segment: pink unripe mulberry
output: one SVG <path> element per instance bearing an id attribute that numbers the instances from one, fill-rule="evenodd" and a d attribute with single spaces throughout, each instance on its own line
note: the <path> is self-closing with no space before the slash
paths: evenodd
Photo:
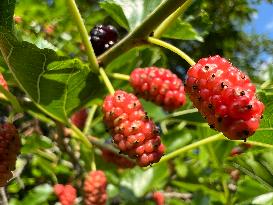
<path id="1" fill-rule="evenodd" d="M 173 73 L 169 70 L 162 68 L 152 67 L 148 67 L 143 69 L 139 68 L 134 69 L 130 76 L 130 83 L 134 90 L 136 94 L 142 97 L 147 100 L 151 101 L 160 106 L 162 106 L 164 110 L 168 111 L 172 111 L 184 105 L 186 100 L 184 88 L 182 81 Z"/>
<path id="2" fill-rule="evenodd" d="M 67 185 L 58 184 L 54 185 L 54 192 L 58 198 L 61 205 L 74 205 L 77 197 L 76 189 L 71 185 Z"/>
<path id="3" fill-rule="evenodd" d="M 84 201 L 85 205 L 105 205 L 106 203 L 107 197 L 106 188 L 107 184 L 107 180 L 105 175 L 103 171 L 98 170 L 96 171 L 91 171 L 87 176 L 84 183 Z"/>
<path id="4" fill-rule="evenodd" d="M 159 161 L 162 156 L 164 152 L 164 146 L 161 142 L 158 129 L 154 123 L 147 115 L 143 109 L 142 105 L 138 99 L 135 95 L 124 92 L 125 91 L 118 90 L 112 95 L 107 96 L 104 101 L 103 105 L 104 121 L 108 128 L 113 138 L 113 140 L 121 151 L 123 153 L 136 160 L 137 164 L 140 166 L 147 166 L 151 164 Z"/>

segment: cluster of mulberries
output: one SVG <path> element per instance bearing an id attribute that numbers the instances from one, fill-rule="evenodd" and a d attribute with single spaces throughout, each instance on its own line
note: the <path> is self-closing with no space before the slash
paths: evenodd
<path id="1" fill-rule="evenodd" d="M 259 126 L 260 121 L 264 108 L 263 103 L 257 99 L 255 94 L 256 88 L 250 81 L 249 77 L 235 67 L 227 60 L 217 55 L 212 57 L 200 59 L 197 63 L 188 70 L 188 75 L 185 88 L 194 105 L 207 120 L 211 127 L 223 132 L 224 135 L 230 139 L 245 139 L 253 134 Z"/>
<path id="2" fill-rule="evenodd" d="M 107 180 L 105 175 L 103 171 L 98 170 L 96 171 L 91 171 L 87 176 L 84 183 L 84 194 L 85 192 L 84 201 L 85 205 L 105 205 L 106 203 L 107 197 L 106 188 L 107 184 Z"/>
<path id="3" fill-rule="evenodd" d="M 107 162 L 110 162 L 114 164 L 120 168 L 124 169 L 128 168 L 132 168 L 136 165 L 135 164 L 134 162 L 129 160 L 123 156 L 112 152 L 106 149 L 102 149 L 102 155 L 103 159 Z"/>
<path id="4" fill-rule="evenodd" d="M 12 178 L 12 172 L 15 168 L 17 156 L 19 154 L 21 145 L 19 135 L 14 125 L 9 123 L 4 123 L 0 125 L 0 177 L 0 187 L 5 186 L 8 180 Z"/>
<path id="5" fill-rule="evenodd" d="M 61 205 L 74 205 L 75 203 L 76 197 L 77 199 L 77 194 L 76 189 L 71 185 L 67 185 L 57 184 L 55 185 L 54 186 L 54 192 L 58 198 Z"/>
<path id="6" fill-rule="evenodd" d="M 164 110 L 168 111 L 172 111 L 180 107 L 184 104 L 186 100 L 184 88 L 182 81 L 173 73 L 169 70 L 162 68 L 153 67 L 149 67 L 144 69 L 140 68 L 134 69 L 130 76 L 130 83 L 134 90 L 136 94 L 142 97 L 147 100 L 151 101 L 160 106 L 162 106 Z"/>
<path id="7" fill-rule="evenodd" d="M 113 137 L 113 140 L 117 145 L 121 152 L 128 155 L 132 158 L 135 158 L 139 166 L 147 166 L 151 164 L 159 161 L 162 156 L 164 152 L 164 146 L 161 142 L 157 127 L 151 119 L 147 115 L 144 111 L 142 106 L 140 102 L 136 96 L 125 92 L 120 90 L 118 90 L 112 95 L 107 96 L 104 101 L 103 106 L 104 117 L 104 121 L 109 129 Z"/>

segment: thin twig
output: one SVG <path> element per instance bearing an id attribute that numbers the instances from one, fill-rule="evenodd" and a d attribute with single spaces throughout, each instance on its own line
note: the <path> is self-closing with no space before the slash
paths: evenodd
<path id="1" fill-rule="evenodd" d="M 1 200 L 1 205 L 8 205 L 9 204 L 8 201 L 6 194 L 5 187 L 1 187 L 0 189 L 2 201 Z"/>
<path id="2" fill-rule="evenodd" d="M 56 140 L 56 141 L 59 147 L 63 152 L 67 153 L 71 160 L 75 169 L 76 169 L 78 175 L 79 174 L 80 174 L 82 170 L 82 168 L 80 164 L 79 165 L 79 160 L 78 158 L 73 151 L 69 146 L 64 140 L 65 137 L 64 132 L 64 127 L 61 123 L 57 122 L 56 121 L 57 131 L 58 136 Z"/>
<path id="3" fill-rule="evenodd" d="M 88 136 L 89 139 L 92 144 L 101 149 L 105 149 L 112 152 L 116 154 L 120 154 L 121 155 L 127 159 L 135 163 L 135 161 L 134 160 L 130 158 L 126 155 L 121 154 L 120 151 L 113 146 L 109 144 L 104 143 L 99 140 L 95 137 L 91 136 Z"/>
<path id="4" fill-rule="evenodd" d="M 192 195 L 191 193 L 187 193 L 171 192 L 163 192 L 163 195 L 167 198 L 177 198 L 182 199 L 186 201 L 190 200 L 192 199 Z"/>
<path id="5" fill-rule="evenodd" d="M 100 56 L 99 56 L 98 60 L 101 65 L 105 66 L 109 63 L 114 59 L 132 48 L 141 45 L 146 44 L 146 43 L 145 39 L 150 35 L 151 35 L 154 30 L 180 6 L 186 2 L 186 0 L 168 0 L 163 2 L 150 14 L 149 14 L 143 22 L 133 30 L 124 38 L 118 43 L 112 47 Z"/>

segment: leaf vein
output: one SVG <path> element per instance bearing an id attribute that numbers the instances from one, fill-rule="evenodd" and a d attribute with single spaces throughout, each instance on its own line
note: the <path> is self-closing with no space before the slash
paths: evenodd
<path id="1" fill-rule="evenodd" d="M 76 74 L 74 73 L 75 74 L 70 74 L 68 78 L 67 78 L 65 91 L 64 98 L 63 111 L 67 120 L 68 116 L 67 118 L 66 106 L 68 93 L 68 83 L 72 76 Z M 74 66 L 72 72 L 73 73 L 75 69 L 75 68 Z"/>
<path id="2" fill-rule="evenodd" d="M 47 59 L 45 54 L 42 53 L 43 57 L 44 55 L 44 60 L 42 68 L 43 71 L 39 74 L 37 81 L 37 103 L 40 103 L 40 94 L 41 96 L 40 91 L 40 83 L 42 75 L 45 73 L 45 67 Z"/>

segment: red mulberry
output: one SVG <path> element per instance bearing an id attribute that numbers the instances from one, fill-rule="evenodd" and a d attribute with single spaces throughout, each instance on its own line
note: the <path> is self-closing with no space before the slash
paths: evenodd
<path id="1" fill-rule="evenodd" d="M 17 130 L 14 125 L 13 125 L 9 123 L 5 123 L 0 125 L 0 162 L 1 160 L 0 168 L 0 187 L 5 186 L 8 180 L 12 178 L 12 172 L 15 168 L 16 160 L 17 156 L 19 153 L 21 145 L 19 136 Z"/>
<path id="2" fill-rule="evenodd" d="M 184 105 L 186 100 L 184 88 L 182 81 L 173 73 L 169 70 L 162 68 L 153 67 L 149 67 L 144 69 L 137 68 L 131 73 L 130 78 L 130 83 L 134 90 L 137 95 L 139 95 L 145 99 L 153 102 L 158 105 L 163 107 L 164 110 L 168 111 L 172 111 Z"/>
<path id="3" fill-rule="evenodd" d="M 77 197 L 76 189 L 73 186 L 69 185 L 56 184 L 54 187 L 54 191 L 59 200 L 59 202 L 63 205 L 74 205 Z"/>
<path id="4" fill-rule="evenodd" d="M 154 192 L 152 198 L 153 196 L 153 199 L 156 203 L 156 205 L 164 205 L 165 199 L 164 194 L 161 192 Z"/>
<path id="5" fill-rule="evenodd" d="M 103 104 L 104 120 L 110 131 L 113 137 L 113 140 L 117 145 L 121 152 L 128 155 L 132 158 L 135 158 L 139 166 L 147 166 L 151 164 L 159 161 L 162 156 L 164 152 L 164 146 L 161 141 L 157 128 L 153 121 L 149 119 L 147 115 L 144 111 L 142 106 L 140 102 L 136 96 L 119 90 L 115 92 L 115 94 L 106 97 Z"/>
<path id="6" fill-rule="evenodd" d="M 71 117 L 71 119 L 70 117 L 72 123 L 80 129 L 83 129 L 85 125 L 86 120 L 88 115 L 87 109 L 84 108 L 74 113 Z"/>
<path id="7" fill-rule="evenodd" d="M 230 139 L 245 139 L 254 134 L 259 125 L 264 109 L 263 103 L 256 98 L 255 94 L 256 88 L 250 81 L 249 77 L 235 67 L 225 59 L 217 55 L 212 57 L 200 59 L 197 63 L 188 70 L 188 77 L 186 83 L 186 91 L 195 106 L 207 120 L 211 127 L 215 128 L 219 131 L 223 132 L 224 135 Z"/>
<path id="8" fill-rule="evenodd" d="M 85 205 L 105 205 L 106 203 L 107 197 L 106 188 L 107 184 L 107 180 L 105 175 L 103 171 L 97 170 L 99 171 L 94 171 L 90 172 L 85 180 L 84 185 L 84 189 L 85 195 L 84 199 Z"/>

